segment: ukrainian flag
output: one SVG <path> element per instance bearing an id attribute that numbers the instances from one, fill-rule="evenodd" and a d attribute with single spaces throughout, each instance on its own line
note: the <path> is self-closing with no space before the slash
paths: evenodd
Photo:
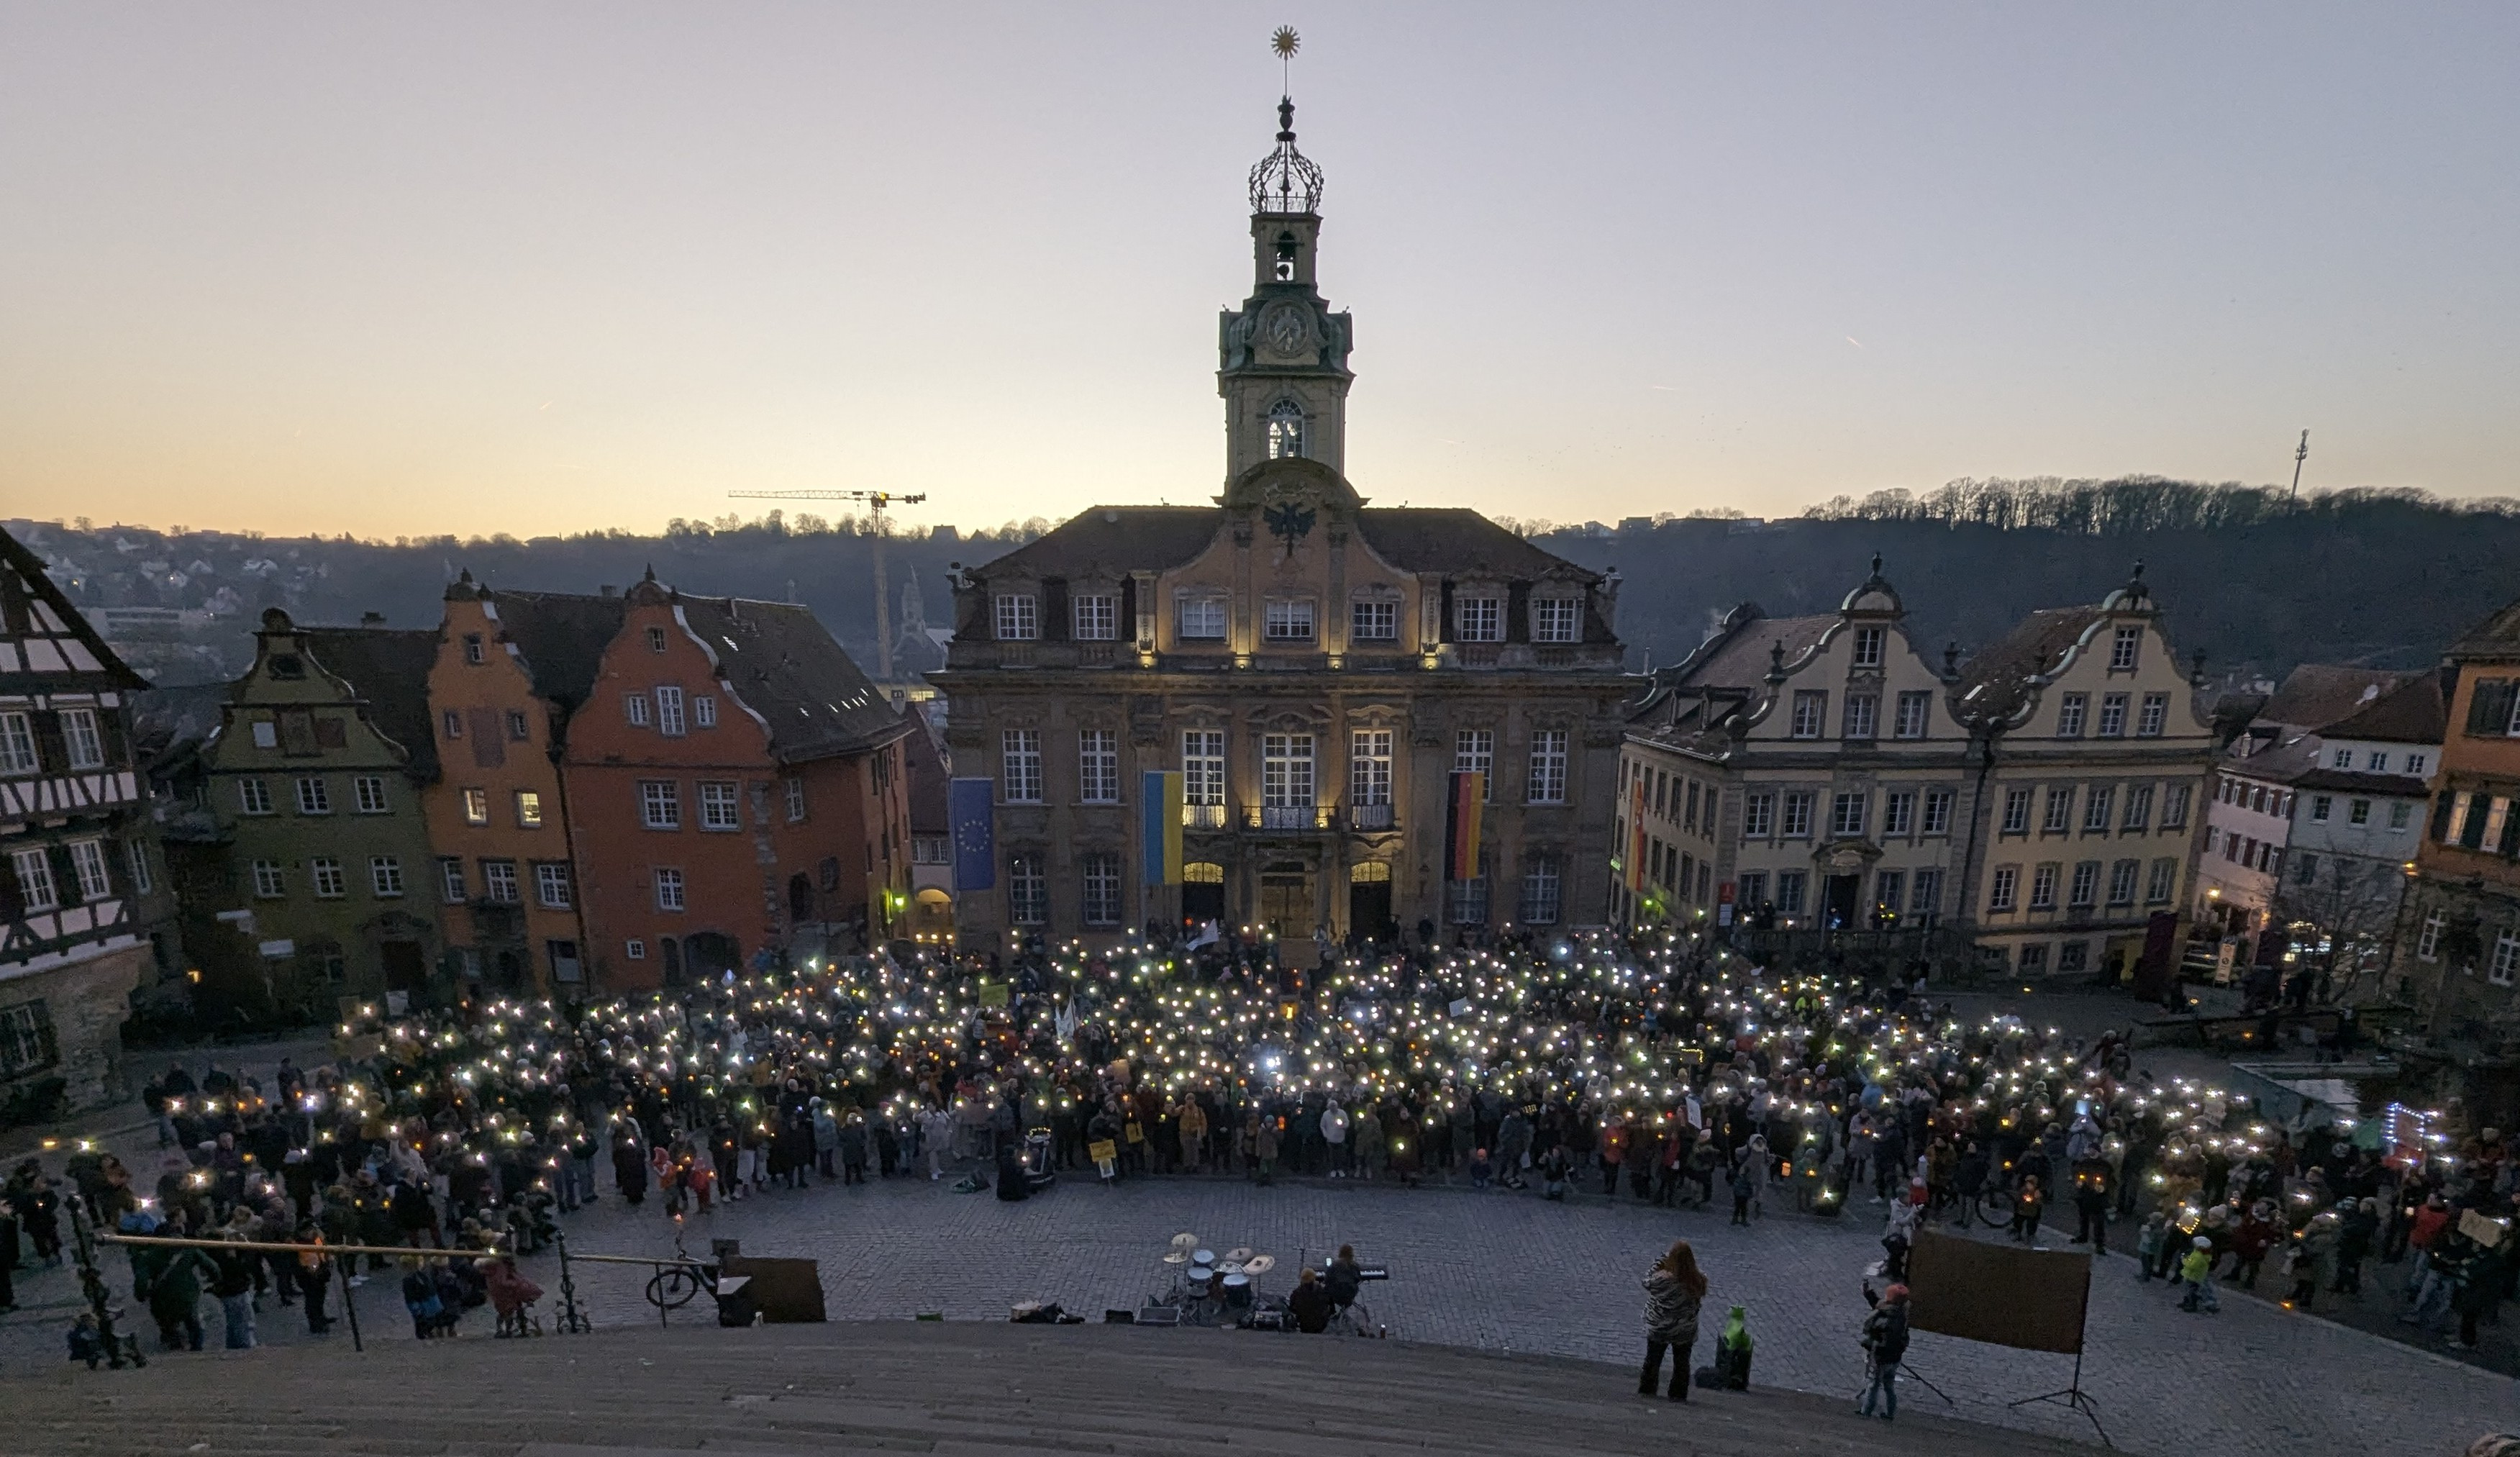
<path id="1" fill-rule="evenodd" d="M 1184 775 L 1179 771 L 1148 771 L 1143 774 L 1142 801 L 1142 840 L 1144 859 L 1144 884 L 1150 887 L 1183 884 L 1183 810 L 1185 790 Z"/>

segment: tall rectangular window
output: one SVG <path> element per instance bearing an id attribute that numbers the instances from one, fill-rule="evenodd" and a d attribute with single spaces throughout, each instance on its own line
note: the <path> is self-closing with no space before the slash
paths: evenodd
<path id="1" fill-rule="evenodd" d="M 485 895 L 488 901 L 499 904 L 518 904 L 521 898 L 520 885 L 516 862 L 508 859 L 484 859 L 481 863 Z"/>
<path id="2" fill-rule="evenodd" d="M 1351 640 L 1372 642 L 1397 640 L 1398 602 L 1385 599 L 1357 599 L 1351 605 Z"/>
<path id="3" fill-rule="evenodd" d="M 36 773 L 41 765 L 29 715 L 24 712 L 0 712 L 0 774 L 23 775 Z"/>
<path id="4" fill-rule="evenodd" d="M 441 884 L 441 900 L 447 904 L 461 904 L 469 898 L 469 891 L 463 860 L 459 857 L 443 857 L 438 861 Z"/>
<path id="5" fill-rule="evenodd" d="M 1086 729 L 1079 732 L 1079 799 L 1086 803 L 1116 803 L 1119 799 L 1119 758 L 1116 730 L 1108 729 Z"/>
<path id="6" fill-rule="evenodd" d="M 1868 797 L 1866 792 L 1838 792 L 1833 796 L 1830 822 L 1830 832 L 1833 837 L 1843 838 L 1859 837 L 1864 833 Z"/>
<path id="7" fill-rule="evenodd" d="M 1760 792 L 1744 796 L 1743 803 L 1743 835 L 1745 839 L 1764 839 L 1773 835 L 1777 797 L 1774 792 Z"/>
<path id="8" fill-rule="evenodd" d="M 1119 924 L 1121 916 L 1120 863 L 1118 854 L 1093 850 L 1080 856 L 1081 910 L 1084 923 L 1092 927 L 1107 927 Z"/>
<path id="9" fill-rule="evenodd" d="M 717 725 L 716 698 L 711 695 L 696 695 L 690 700 L 694 724 L 699 729 L 711 729 Z M 521 722 L 523 715 L 511 713 L 512 737 L 521 739 L 525 737 L 522 733 L 514 731 L 514 726 Z"/>
<path id="10" fill-rule="evenodd" d="M 1897 714 L 1894 734 L 1899 739 L 1920 739 L 1926 737 L 1929 725 L 1931 695 L 1929 691 L 1907 691 L 1899 694 L 1897 702 Z"/>
<path id="11" fill-rule="evenodd" d="M 405 893 L 401 865 L 397 856 L 379 855 L 370 857 L 372 891 L 377 898 L 399 898 Z"/>
<path id="12" fill-rule="evenodd" d="M 2071 878 L 2068 902 L 2072 906 L 2080 908 L 2095 905 L 2101 867 L 2098 861 L 2084 861 L 2076 864 Z"/>
<path id="13" fill-rule="evenodd" d="M 1458 635 L 1460 641 L 1466 643 L 1500 642 L 1504 640 L 1504 600 L 1490 596 L 1464 596 L 1457 599 Z"/>
<path id="14" fill-rule="evenodd" d="M 1486 798 L 1494 798 L 1494 731 L 1490 729 L 1460 729 L 1457 733 L 1455 772 L 1485 774 Z"/>
<path id="15" fill-rule="evenodd" d="M 1112 594 L 1098 593 L 1076 595 L 1071 598 L 1071 630 L 1074 640 L 1096 642 L 1116 640 L 1118 599 Z"/>
<path id="16" fill-rule="evenodd" d="M 2005 794 L 2001 832 L 2007 834 L 2024 834 L 2028 833 L 2032 798 L 2032 792 L 2026 788 L 2009 788 Z"/>
<path id="17" fill-rule="evenodd" d="M 1917 794 L 1913 791 L 1896 791 L 1885 795 L 1882 833 L 1885 837 L 1906 836 L 1913 833 Z"/>
<path id="18" fill-rule="evenodd" d="M 2055 907 L 2060 868 L 2056 863 L 2047 863 L 2034 867 L 2028 904 L 2031 910 L 2051 910 Z"/>
<path id="19" fill-rule="evenodd" d="M 2140 833 L 2148 828 L 2155 788 L 2149 785 L 2137 785 L 2129 788 L 2121 829 L 2128 833 Z"/>
<path id="20" fill-rule="evenodd" d="M 571 883 L 567 866 L 563 863 L 540 862 L 534 866 L 538 901 L 543 907 L 553 909 L 570 909 L 573 901 Z"/>
<path id="21" fill-rule="evenodd" d="M 1525 866 L 1521 892 L 1520 920 L 1527 925 L 1544 926 L 1555 924 L 1560 915 L 1561 888 L 1560 870 L 1555 856 L 1544 852 L 1530 857 Z"/>
<path id="22" fill-rule="evenodd" d="M 544 812 L 541 797 L 538 791 L 528 790 L 517 790 L 514 795 L 514 805 L 517 822 L 520 828 L 539 829 L 544 825 Z"/>
<path id="23" fill-rule="evenodd" d="M 807 791 L 804 779 L 799 775 L 788 775 L 784 782 L 785 810 L 788 820 L 792 823 L 805 821 L 808 814 Z"/>
<path id="24" fill-rule="evenodd" d="M 1788 917 L 1797 916 L 1804 913 L 1808 884 L 1808 873 L 1800 870 L 1785 870 L 1777 873 L 1776 906 L 1778 913 Z"/>
<path id="25" fill-rule="evenodd" d="M 2136 668 L 2142 630 L 2139 626 L 2129 625 L 2116 628 L 2113 639 L 2109 668 L 2114 671 L 2128 671 Z"/>
<path id="26" fill-rule="evenodd" d="M 2061 696 L 2059 709 L 2057 735 L 2064 738 L 2078 738 L 2083 735 L 2088 705 L 2088 694 L 2069 693 Z"/>
<path id="27" fill-rule="evenodd" d="M 1566 644 L 1577 642 L 1580 636 L 1581 602 L 1575 599 L 1556 597 L 1536 599 L 1531 603 L 1533 642 Z"/>
<path id="28" fill-rule="evenodd" d="M 1914 871 L 1911 901 L 1911 916 L 1918 918 L 1939 914 L 1943 873 L 1940 869 L 1926 868 Z"/>
<path id="29" fill-rule="evenodd" d="M 146 895 L 154 890 L 154 876 L 145 842 L 135 840 L 125 844 L 126 862 L 134 892 Z"/>
<path id="30" fill-rule="evenodd" d="M 2141 737 L 2159 737 L 2165 733 L 2170 696 L 2164 693 L 2147 693 L 2142 699 L 2138 721 L 2138 735 Z"/>
<path id="31" fill-rule="evenodd" d="M 2128 858 L 2115 861 L 2110 870 L 2108 892 L 2108 903 L 2112 906 L 2126 906 L 2135 903 L 2140 867 L 2138 860 Z"/>
<path id="32" fill-rule="evenodd" d="M 1208 641 L 1225 639 L 1227 633 L 1227 615 L 1225 598 L 1212 595 L 1185 595 L 1178 600 L 1178 637 L 1186 641 Z"/>
<path id="33" fill-rule="evenodd" d="M 1264 604 L 1264 639 L 1278 643 L 1307 643 L 1313 641 L 1316 635 L 1314 603 L 1308 599 L 1272 599 Z"/>
<path id="34" fill-rule="evenodd" d="M 1877 695 L 1867 693 L 1850 693 L 1845 702 L 1843 736 L 1851 740 L 1870 740 L 1876 737 L 1879 700 Z"/>
<path id="35" fill-rule="evenodd" d="M 699 813 L 699 828 L 704 831 L 725 832 L 741 829 L 738 783 L 727 781 L 699 781 L 697 786 Z"/>
<path id="36" fill-rule="evenodd" d="M 1952 790 L 1937 789 L 1925 792 L 1921 833 L 1929 836 L 1949 834 L 1956 796 Z"/>
<path id="37" fill-rule="evenodd" d="M 489 821 L 489 799 L 487 790 L 479 787 L 469 787 L 461 790 L 461 802 L 464 819 L 468 824 L 477 826 L 486 825 Z"/>
<path id="38" fill-rule="evenodd" d="M 285 874 L 282 862 L 276 859 L 258 858 L 251 862 L 253 892 L 256 898 L 269 899 L 283 898 L 286 894 Z"/>
<path id="39" fill-rule="evenodd" d="M 1262 735 L 1262 804 L 1264 811 L 1282 811 L 1282 819 L 1289 815 L 1309 815 L 1316 803 L 1315 765 L 1315 736 L 1308 734 L 1271 734 Z"/>
<path id="40" fill-rule="evenodd" d="M 2165 832 L 2184 829 L 2192 787 L 2187 785 L 2173 785 L 2164 791 L 2160 827 Z"/>
<path id="41" fill-rule="evenodd" d="M 1044 792 L 1039 729 L 1009 729 L 1002 732 L 1002 772 L 1007 803 L 1037 803 L 1043 800 Z"/>
<path id="42" fill-rule="evenodd" d="M 112 888 L 102 840 L 89 839 L 69 842 L 68 849 L 81 899 L 88 901 L 100 900 L 110 895 Z"/>
<path id="43" fill-rule="evenodd" d="M 652 720 L 652 700 L 646 693 L 625 694 L 624 702 L 625 719 L 630 726 L 643 728 L 651 726 Z M 449 719 L 450 726 L 459 721 L 450 710 Z"/>
<path id="44" fill-rule="evenodd" d="M 308 866 L 313 892 L 318 898 L 340 898 L 346 894 L 346 884 L 340 861 L 332 857 L 317 857 L 309 860 Z"/>
<path id="45" fill-rule="evenodd" d="M 1762 872 L 1744 872 L 1738 876 L 1736 887 L 1736 914 L 1745 915 L 1756 911 L 1766 898 L 1766 875 Z"/>
<path id="46" fill-rule="evenodd" d="M 330 814 L 329 786 L 323 778 L 314 776 L 302 776 L 295 779 L 294 788 L 296 810 L 300 815 L 317 816 Z"/>
<path id="47" fill-rule="evenodd" d="M 1789 736 L 1796 739 L 1818 739 L 1823 731 L 1827 693 L 1823 690 L 1800 690 L 1795 693 L 1792 703 L 1789 724 Z"/>
<path id="48" fill-rule="evenodd" d="M 2149 874 L 2146 894 L 2147 904 L 2167 904 L 2172 898 L 2176 887 L 2179 865 L 2177 858 L 2164 857 L 2153 860 Z"/>
<path id="49" fill-rule="evenodd" d="M 1873 910 L 1874 917 L 1896 918 L 1905 908 L 1906 872 L 1886 869 L 1876 872 Z"/>
<path id="50" fill-rule="evenodd" d="M 2488 979 L 2493 984 L 2506 986 L 2513 984 L 2516 970 L 2520 970 L 2520 934 L 2505 930 L 2497 935 L 2488 968 Z"/>
<path id="51" fill-rule="evenodd" d="M 653 883 L 656 907 L 661 912 L 682 912 L 686 909 L 684 876 L 678 868 L 658 868 L 653 873 Z"/>
<path id="52" fill-rule="evenodd" d="M 1851 665 L 1858 668 L 1879 668 L 1883 662 L 1886 631 L 1883 627 L 1868 625 L 1857 628 L 1853 637 Z"/>
<path id="53" fill-rule="evenodd" d="M 1816 793 L 1811 791 L 1790 791 L 1783 794 L 1780 832 L 1781 837 L 1787 839 L 1809 839 L 1812 834 Z"/>
<path id="54" fill-rule="evenodd" d="M 1567 781 L 1569 729 L 1537 729 L 1532 734 L 1527 790 L 1528 802 L 1539 804 L 1556 804 L 1565 802 Z"/>
<path id="55" fill-rule="evenodd" d="M 1225 732 L 1213 729 L 1185 730 L 1182 741 L 1182 765 L 1184 773 L 1184 799 L 1186 810 L 1211 806 L 1221 811 L 1226 795 Z"/>
<path id="56" fill-rule="evenodd" d="M 68 755 L 68 766 L 73 770 L 104 768 L 107 759 L 96 710 L 81 707 L 61 709 L 59 718 Z"/>
<path id="57" fill-rule="evenodd" d="M 657 713 L 657 726 L 660 733 L 667 737 L 681 737 L 686 731 L 685 698 L 682 690 L 679 686 L 659 685 L 654 691 Z"/>
<path id="58" fill-rule="evenodd" d="M 2130 696 L 2124 693 L 2111 693 L 2103 696 L 2099 716 L 2097 732 L 2100 737 L 2112 738 L 2125 736 Z"/>
<path id="59" fill-rule="evenodd" d="M 639 788 L 643 827 L 654 830 L 676 830 L 680 828 L 681 818 L 678 785 L 672 781 L 642 781 Z M 486 821 L 486 804 L 483 817 Z"/>
<path id="60" fill-rule="evenodd" d="M 240 809 L 243 814 L 252 816 L 271 815 L 274 811 L 267 782 L 258 778 L 245 778 L 238 781 Z"/>
<path id="61" fill-rule="evenodd" d="M 1394 735 L 1391 729 L 1352 731 L 1350 762 L 1351 774 L 1350 797 L 1352 808 L 1387 806 L 1391 803 Z"/>
<path id="62" fill-rule="evenodd" d="M 2435 911 L 2426 915 L 2422 923 L 2415 951 L 2419 959 L 2426 961 L 2438 960 L 2438 944 L 2446 925 L 2446 916 L 2441 912 Z"/>
<path id="63" fill-rule="evenodd" d="M 2060 834 L 2068 832 L 2071 827 L 2071 814 L 2076 791 L 2071 787 L 2048 789 L 2042 825 L 2042 833 Z"/>
<path id="64" fill-rule="evenodd" d="M 388 813 L 390 808 L 384 777 L 372 775 L 361 775 L 353 777 L 354 804 L 358 813 L 371 815 Z"/>
<path id="65" fill-rule="evenodd" d="M 1035 854 L 1015 854 L 1009 859 L 1008 889 L 1010 921 L 1014 925 L 1035 926 L 1045 924 L 1048 919 L 1048 898 L 1046 879 L 1041 858 Z"/>
<path id="66" fill-rule="evenodd" d="M 1037 598 L 1030 594 L 1003 593 L 994 597 L 995 636 L 998 641 L 1027 641 L 1037 639 L 1039 632 Z"/>
<path id="67" fill-rule="evenodd" d="M 2114 789 L 2110 786 L 2093 786 L 2086 797 L 2083 830 L 2085 834 L 2105 834 L 2110 826 L 2113 808 Z"/>

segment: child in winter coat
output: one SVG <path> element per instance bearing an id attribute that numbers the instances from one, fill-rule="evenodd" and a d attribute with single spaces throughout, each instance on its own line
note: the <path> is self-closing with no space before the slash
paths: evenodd
<path id="1" fill-rule="evenodd" d="M 2139 1281 L 2147 1284 L 2152 1279 L 2155 1267 L 2162 1253 L 2167 1232 L 2167 1219 L 2161 1212 L 2155 1212 L 2148 1217 L 2138 1233 L 2137 1248 Z"/>
<path id="2" fill-rule="evenodd" d="M 2188 1294 L 2181 1302 L 2181 1309 L 2191 1312 L 2201 1309 L 2208 1313 L 2219 1313 L 2219 1303 L 2211 1274 L 2214 1257 L 2211 1239 L 2198 1235 L 2180 1265 L 2180 1280 L 2188 1287 Z"/>

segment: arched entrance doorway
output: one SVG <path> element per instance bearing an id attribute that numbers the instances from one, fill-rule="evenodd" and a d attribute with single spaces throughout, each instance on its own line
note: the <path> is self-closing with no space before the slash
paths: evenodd
<path id="1" fill-rule="evenodd" d="M 1348 920 L 1352 933 L 1370 940 L 1386 941 L 1392 937 L 1392 880 L 1390 863 L 1378 860 L 1356 863 L 1350 870 Z"/>
<path id="2" fill-rule="evenodd" d="M 1317 923 L 1312 870 L 1299 861 L 1276 861 L 1265 866 L 1260 877 L 1260 924 L 1282 941 L 1311 937 Z"/>
<path id="3" fill-rule="evenodd" d="M 687 979 L 703 983 L 719 981 L 727 972 L 741 970 L 740 948 L 732 935 L 714 932 L 700 932 L 684 938 L 683 951 Z"/>
<path id="4" fill-rule="evenodd" d="M 1227 917 L 1223 866 L 1213 862 L 1190 862 L 1184 865 L 1184 881 L 1181 893 L 1182 917 L 1186 924 L 1196 926 L 1211 921 L 1221 922 Z"/>

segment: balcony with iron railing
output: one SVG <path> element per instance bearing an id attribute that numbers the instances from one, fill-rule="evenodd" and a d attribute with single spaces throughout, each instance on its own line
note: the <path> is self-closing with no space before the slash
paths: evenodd
<path id="1" fill-rule="evenodd" d="M 1186 828 L 1198 829 L 1223 829 L 1227 822 L 1226 805 L 1220 803 L 1185 803 L 1182 808 L 1182 823 Z"/>
<path id="2" fill-rule="evenodd" d="M 1348 828 L 1361 831 L 1387 831 L 1396 827 L 1395 807 L 1388 800 L 1379 802 L 1353 802 L 1346 808 Z"/>
<path id="3" fill-rule="evenodd" d="M 1309 804 L 1254 806 L 1247 811 L 1247 828 L 1268 832 L 1291 832 L 1320 830 L 1329 828 L 1331 813 L 1329 806 Z"/>

